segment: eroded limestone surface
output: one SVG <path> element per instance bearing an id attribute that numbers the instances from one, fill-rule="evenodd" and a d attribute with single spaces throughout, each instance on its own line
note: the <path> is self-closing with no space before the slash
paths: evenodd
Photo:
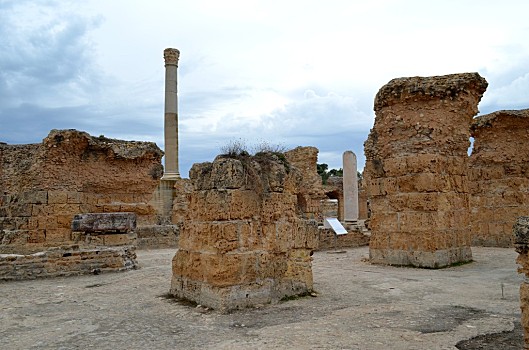
<path id="1" fill-rule="evenodd" d="M 314 147 L 299 147 L 285 152 L 285 156 L 289 164 L 298 169 L 302 177 L 298 190 L 298 204 L 304 218 L 314 219 L 320 222 L 323 221 L 321 200 L 326 198 L 324 192 L 321 178 L 317 172 L 318 149 Z"/>
<path id="2" fill-rule="evenodd" d="M 89 274 L 97 274 L 107 272 L 123 271 L 137 268 L 136 254 L 134 246 L 120 246 L 104 247 L 82 248 L 77 245 L 70 245 L 63 247 L 57 247 L 44 251 L 31 254 L 0 254 L 0 281 L 5 281 L 20 280 Z"/>
<path id="3" fill-rule="evenodd" d="M 244 156 L 233 158 L 219 156 L 211 163 L 194 164 L 190 172 L 190 178 L 194 185 L 179 242 L 179 249 L 173 259 L 173 276 L 171 286 L 171 294 L 220 310 L 227 310 L 276 301 L 284 297 L 306 293 L 312 290 L 311 254 L 317 245 L 318 230 L 315 222 L 302 219 L 300 203 L 304 181 L 302 173 L 284 158 L 273 154 L 262 154 L 254 157 Z"/>
<path id="4" fill-rule="evenodd" d="M 366 164 L 365 173 L 368 196 L 370 201 L 372 234 L 370 244 L 370 259 L 376 263 L 436 268 L 471 260 L 469 220 L 469 200 L 467 176 L 467 153 L 470 135 L 469 127 L 473 117 L 478 111 L 477 106 L 487 86 L 487 82 L 477 72 L 430 77 L 415 77 L 394 79 L 380 89 L 375 99 L 375 123 L 365 144 Z"/>
<path id="5" fill-rule="evenodd" d="M 471 133 L 474 138 L 473 150 L 469 162 L 469 181 L 472 232 L 472 245 L 512 247 L 513 242 L 512 227 L 518 216 L 529 214 L 529 109 L 519 110 L 498 111 L 490 114 L 477 117 L 471 125 Z"/>
<path id="6" fill-rule="evenodd" d="M 522 326 L 524 330 L 524 337 L 525 349 L 529 349 L 529 283 L 527 279 L 529 276 L 529 216 L 522 216 L 517 219 L 512 229 L 514 241 L 514 245 L 517 252 L 519 254 L 516 261 L 519 265 L 518 272 L 525 275 L 525 279 L 520 286 L 520 302 L 522 314 L 521 319 Z"/>
<path id="7" fill-rule="evenodd" d="M 154 143 L 116 140 L 100 137 L 93 137 L 86 133 L 74 130 L 52 130 L 41 144 L 21 145 L 0 145 L 0 187 L 3 191 L 0 195 L 0 253 L 28 254 L 50 247 L 72 243 L 71 226 L 73 216 L 80 213 L 117 212 L 131 212 L 138 215 L 138 225 L 156 221 L 156 212 L 149 202 L 162 174 L 161 158 L 163 153 Z"/>

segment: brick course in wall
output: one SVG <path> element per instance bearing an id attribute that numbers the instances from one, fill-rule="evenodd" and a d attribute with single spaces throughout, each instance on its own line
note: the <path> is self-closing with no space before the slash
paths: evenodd
<path id="1" fill-rule="evenodd" d="M 471 133 L 474 139 L 473 149 L 469 161 L 469 183 L 471 215 L 472 245 L 482 246 L 512 247 L 513 243 L 512 227 L 518 216 L 529 215 L 529 109 L 521 110 L 498 111 L 490 114 L 477 117 L 471 125 Z"/>
<path id="2" fill-rule="evenodd" d="M 365 144 L 366 166 L 364 173 L 371 213 L 370 225 L 372 232 L 370 243 L 370 259 L 376 263 L 436 268 L 447 266 L 454 263 L 471 260 L 470 240 L 469 199 L 467 176 L 467 152 L 469 145 L 469 127 L 487 83 L 477 72 L 434 77 L 418 77 L 394 79 L 380 89 L 375 99 L 375 124 Z"/>
<path id="3" fill-rule="evenodd" d="M 73 130 L 52 130 L 41 144 L 23 145 L 0 145 L 0 189 L 0 253 L 30 254 L 47 248 L 73 243 L 71 224 L 74 215 L 82 213 L 134 212 L 138 218 L 138 225 L 156 222 L 156 211 L 149 202 L 162 174 L 161 158 L 163 153 L 154 143 L 114 140 L 101 137 L 92 137 L 86 133 Z"/>
<path id="4" fill-rule="evenodd" d="M 318 229 L 315 221 L 308 221 L 300 218 L 300 209 L 298 204 L 302 175 L 296 168 L 285 163 L 271 155 L 258 158 L 245 157 L 238 159 L 219 157 L 212 163 L 195 164 L 190 171 L 190 177 L 194 185 L 179 242 L 179 248 L 173 260 L 173 275 L 170 292 L 177 297 L 192 300 L 202 305 L 225 311 L 279 300 L 284 297 L 306 293 L 312 290 L 311 256 L 318 243 Z"/>

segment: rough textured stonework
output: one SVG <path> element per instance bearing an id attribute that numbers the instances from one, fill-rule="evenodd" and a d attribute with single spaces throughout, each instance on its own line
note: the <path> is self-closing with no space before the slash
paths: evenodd
<path id="1" fill-rule="evenodd" d="M 469 199 L 467 177 L 467 152 L 469 145 L 469 128 L 481 97 L 487 86 L 487 81 L 476 73 L 468 73 L 431 77 L 418 77 L 394 79 L 380 89 L 375 99 L 375 124 L 365 144 L 366 163 L 365 174 L 371 212 L 371 225 L 370 257 L 373 262 L 378 263 L 436 268 L 471 260 L 469 220 Z"/>
<path id="2" fill-rule="evenodd" d="M 73 216 L 82 213 L 132 212 L 138 215 L 138 225 L 148 224 L 156 221 L 156 212 L 149 202 L 162 174 L 161 158 L 163 154 L 154 143 L 114 140 L 101 137 L 92 137 L 86 133 L 73 130 L 52 130 L 41 144 L 23 145 L 12 145 L 0 144 L 0 189 L 0 253 L 30 254 L 46 247 L 55 247 L 73 242 L 71 226 Z"/>
<path id="3" fill-rule="evenodd" d="M 123 233 L 134 231 L 136 227 L 136 215 L 133 213 L 87 213 L 75 215 L 72 221 L 72 231 L 79 231 L 93 233 L 99 232 L 104 233 L 108 232 Z"/>
<path id="4" fill-rule="evenodd" d="M 518 217 L 513 226 L 513 231 L 514 245 L 516 250 L 519 254 L 516 261 L 520 266 L 518 269 L 518 273 L 523 273 L 526 277 L 524 283 L 523 281 L 520 287 L 520 302 L 522 314 L 521 323 L 524 330 L 524 337 L 525 349 L 529 349 L 529 283 L 527 279 L 529 276 L 529 217 Z"/>
<path id="5" fill-rule="evenodd" d="M 72 233 L 72 239 L 79 244 L 84 244 L 88 246 L 110 246 L 135 245 L 136 241 L 136 214 L 132 213 L 90 213 L 78 214 L 74 216 L 71 227 Z"/>
<path id="6" fill-rule="evenodd" d="M 529 109 L 523 110 L 499 111 L 490 114 L 477 117 L 471 125 L 471 133 L 474 138 L 473 150 L 469 162 L 469 180 L 472 235 L 472 245 L 512 247 L 512 226 L 518 216 L 529 214 Z"/>
<path id="7" fill-rule="evenodd" d="M 298 147 L 285 153 L 285 156 L 289 163 L 300 171 L 302 176 L 302 183 L 301 183 L 298 195 L 298 201 L 300 205 L 300 209 L 304 218 L 313 219 L 317 220 L 321 222 L 323 220 L 322 213 L 321 200 L 326 199 L 323 189 L 322 180 L 317 171 L 318 149 L 314 147 Z"/>
<path id="8" fill-rule="evenodd" d="M 319 231 L 318 245 L 317 250 L 330 250 L 355 247 L 365 246 L 369 244 L 370 237 L 359 230 L 354 230 L 349 228 L 347 234 L 337 236 L 332 229 L 322 228 L 320 226 Z"/>
<path id="9" fill-rule="evenodd" d="M 133 269 L 137 268 L 135 248 L 131 246 L 88 248 L 81 248 L 78 246 L 70 246 L 66 247 L 58 247 L 45 251 L 27 255 L 17 254 L 0 254 L 0 279 L 5 281 L 76 275 L 87 274 L 97 274 L 106 272 L 121 271 Z"/>
<path id="10" fill-rule="evenodd" d="M 304 182 L 302 173 L 292 165 L 272 154 L 256 157 L 242 157 L 237 159 L 218 156 L 213 163 L 194 164 L 189 174 L 195 190 L 190 195 L 187 214 L 179 240 L 179 249 L 173 259 L 173 275 L 170 292 L 177 297 L 193 300 L 200 304 L 224 311 L 275 301 L 287 296 L 308 293 L 312 288 L 311 252 L 317 247 L 318 230 L 315 222 L 301 219 L 298 214 L 300 194 Z"/>

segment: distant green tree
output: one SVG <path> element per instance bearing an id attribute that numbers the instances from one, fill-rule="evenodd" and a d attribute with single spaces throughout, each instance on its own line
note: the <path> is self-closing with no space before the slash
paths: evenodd
<path id="1" fill-rule="evenodd" d="M 317 171 L 320 176 L 321 176 L 326 173 L 328 168 L 328 164 L 324 163 L 320 163 L 322 164 L 317 164 Z"/>
<path id="2" fill-rule="evenodd" d="M 339 169 L 330 169 L 328 173 L 329 173 L 330 176 L 335 176 L 342 177 L 343 175 L 343 169 L 341 168 Z"/>
<path id="3" fill-rule="evenodd" d="M 321 164 L 317 164 L 317 170 L 318 174 L 322 177 L 322 184 L 326 184 L 329 177 L 339 176 L 343 176 L 343 170 L 342 168 L 338 169 L 332 169 L 328 170 L 328 164 L 322 163 Z"/>
<path id="4" fill-rule="evenodd" d="M 342 168 L 336 169 L 332 169 L 328 170 L 328 164 L 324 163 L 320 163 L 322 164 L 317 164 L 317 172 L 322 178 L 322 184 L 326 184 L 329 177 L 343 177 L 343 170 Z M 363 177 L 361 172 L 357 171 L 357 177 L 359 182 L 361 181 Z"/>
<path id="5" fill-rule="evenodd" d="M 329 174 L 327 171 L 328 167 L 328 164 L 324 163 L 320 163 L 322 164 L 317 164 L 317 172 L 322 178 L 322 183 L 325 184 L 326 184 Z"/>

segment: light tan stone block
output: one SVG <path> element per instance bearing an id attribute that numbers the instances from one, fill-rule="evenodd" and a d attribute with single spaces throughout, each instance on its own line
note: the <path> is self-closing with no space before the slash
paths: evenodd
<path id="1" fill-rule="evenodd" d="M 105 235 L 100 235 L 105 246 L 115 246 L 126 245 L 130 245 L 133 243 L 130 236 L 127 234 L 107 234 Z"/>
<path id="2" fill-rule="evenodd" d="M 387 177 L 397 177 L 409 174 L 408 173 L 407 164 L 407 157 L 398 157 L 394 158 L 388 158 L 384 160 L 384 172 Z"/>
<path id="3" fill-rule="evenodd" d="M 232 286 L 240 283 L 241 270 L 242 266 L 242 254 L 206 254 L 201 257 L 204 265 L 204 281 L 210 285 L 216 287 Z"/>
<path id="4" fill-rule="evenodd" d="M 67 194 L 67 203 L 72 204 L 80 204 L 81 202 L 81 193 L 77 191 L 68 191 Z"/>
<path id="5" fill-rule="evenodd" d="M 48 191 L 48 204 L 65 204 L 67 203 L 68 193 L 67 191 Z"/>

